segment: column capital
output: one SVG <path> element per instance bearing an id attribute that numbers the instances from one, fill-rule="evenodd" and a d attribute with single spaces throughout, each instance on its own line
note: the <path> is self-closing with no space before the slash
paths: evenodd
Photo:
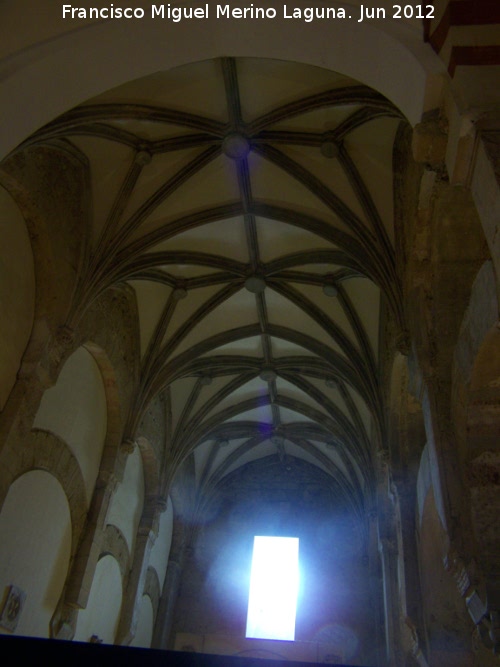
<path id="1" fill-rule="evenodd" d="M 120 446 L 120 448 L 121 452 L 127 455 L 129 455 L 133 453 L 136 445 L 137 444 L 135 440 L 131 438 L 125 438 L 122 442 Z"/>

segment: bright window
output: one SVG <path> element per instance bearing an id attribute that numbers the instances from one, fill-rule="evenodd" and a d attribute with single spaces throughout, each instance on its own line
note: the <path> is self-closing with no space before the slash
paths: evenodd
<path id="1" fill-rule="evenodd" d="M 299 578 L 298 556 L 299 552 L 299 539 L 292 537 L 281 537 L 255 536 L 254 541 L 246 633 L 246 638 L 289 640 L 293 641 L 295 637 L 295 623 Z"/>

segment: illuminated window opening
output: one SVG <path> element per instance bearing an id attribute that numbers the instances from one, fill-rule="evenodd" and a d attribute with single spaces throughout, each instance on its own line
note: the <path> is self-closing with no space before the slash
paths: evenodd
<path id="1" fill-rule="evenodd" d="M 295 637 L 295 623 L 299 582 L 299 565 L 298 561 L 299 545 L 299 538 L 283 537 L 256 536 L 254 539 L 246 633 L 247 638 L 283 640 L 293 641 Z"/>

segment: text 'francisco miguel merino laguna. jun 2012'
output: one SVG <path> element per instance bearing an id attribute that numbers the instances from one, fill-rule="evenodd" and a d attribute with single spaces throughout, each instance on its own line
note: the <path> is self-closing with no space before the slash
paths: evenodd
<path id="1" fill-rule="evenodd" d="M 220 20 L 268 20 L 281 19 L 298 20 L 308 23 L 318 20 L 355 20 L 362 23 L 365 19 L 430 19 L 434 18 L 434 7 L 430 4 L 395 4 L 388 8 L 360 4 L 355 12 L 352 6 L 348 8 L 323 6 L 309 7 L 297 7 L 285 4 L 275 7 L 261 7 L 251 4 L 245 7 L 234 7 L 229 4 L 188 5 L 152 4 L 149 8 L 139 7 L 110 5 L 106 7 L 80 7 L 69 4 L 62 4 L 62 18 L 67 19 L 129 19 L 142 19 L 149 18 L 176 22 L 214 18 Z"/>

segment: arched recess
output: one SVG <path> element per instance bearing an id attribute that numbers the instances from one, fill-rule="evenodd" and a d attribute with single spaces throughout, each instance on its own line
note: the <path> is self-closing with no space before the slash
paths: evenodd
<path id="1" fill-rule="evenodd" d="M 131 558 L 126 540 L 120 529 L 113 525 L 107 525 L 104 533 L 102 547 L 102 554 L 111 555 L 116 559 L 119 565 L 122 578 L 124 582 L 130 570 Z"/>
<path id="2" fill-rule="evenodd" d="M 153 609 L 153 626 L 157 615 L 159 603 L 161 593 L 160 584 L 156 572 L 153 568 L 149 567 L 146 572 L 146 576 L 144 586 L 144 595 L 148 596 L 151 602 Z"/>
<path id="3" fill-rule="evenodd" d="M 498 298 L 492 261 L 488 261 L 481 268 L 474 282 L 469 305 L 461 328 L 456 363 L 456 374 L 465 386 L 466 404 L 466 445 L 463 457 L 466 464 L 486 451 L 498 452 L 498 435 L 500 431 L 500 338 Z"/>
<path id="4" fill-rule="evenodd" d="M 487 597 L 492 597 L 493 589 L 499 588 L 498 575 L 495 565 L 500 546 L 500 531 L 498 527 L 498 516 L 500 512 L 500 451 L 499 444 L 500 422 L 500 337 L 498 301 L 494 269 L 491 261 L 486 261 L 480 269 L 474 282 L 468 307 L 463 320 L 455 353 L 454 364 L 453 408 L 454 412 L 460 463 L 467 490 L 479 564 L 487 583 Z"/>
<path id="5" fill-rule="evenodd" d="M 59 377 L 55 386 L 45 392 L 34 425 L 43 423 L 46 429 L 58 430 L 68 441 L 68 448 L 74 449 L 81 476 L 85 473 L 84 520 L 92 501 L 94 521 L 88 521 L 83 532 L 78 532 L 79 548 L 75 554 L 62 603 L 71 608 L 85 608 L 99 555 L 106 550 L 91 548 L 96 542 L 101 548 L 106 516 L 116 477 L 120 479 L 126 463 L 126 454 L 119 447 L 122 434 L 122 417 L 133 382 L 133 345 L 134 337 L 130 335 L 124 321 L 133 317 L 134 311 L 129 312 L 127 306 L 130 302 L 124 289 L 107 291 L 88 311 L 74 334 L 75 346 L 82 343 L 66 360 L 59 372 Z M 127 569 L 129 565 L 129 547 L 122 535 L 123 544 L 117 545 Z M 93 495 L 96 480 L 100 492 Z M 35 429 L 34 432 L 52 435 L 48 432 Z"/>
<path id="6" fill-rule="evenodd" d="M 428 664 L 449 667 L 473 664 L 472 641 L 473 626 L 454 580 L 443 568 L 443 553 L 447 551 L 448 538 L 437 511 L 433 488 L 429 487 L 427 494 L 423 502 L 420 532 L 419 553 L 423 607 L 428 646 Z"/>
<path id="7" fill-rule="evenodd" d="M 88 642 L 94 636 L 105 643 L 112 644 L 114 642 L 119 620 L 123 593 L 120 566 L 114 557 L 110 555 L 104 555 L 97 563 L 86 609 L 79 610 L 74 640 Z"/>
<path id="8" fill-rule="evenodd" d="M 153 634 L 154 620 L 154 612 L 152 602 L 148 595 L 143 595 L 140 608 L 136 631 L 134 637 L 129 646 L 148 648 L 150 648 Z"/>
<path id="9" fill-rule="evenodd" d="M 76 458 L 81 469 L 85 484 L 87 502 L 89 506 L 92 496 L 94 487 L 99 471 L 107 430 L 107 409 L 105 389 L 99 368 L 92 356 L 85 348 L 80 347 L 68 358 L 61 371 L 55 386 L 45 392 L 36 415 L 33 426 L 55 434 L 65 441 Z"/>
<path id="10" fill-rule="evenodd" d="M 4 407 L 8 396 L 15 382 L 22 357 L 29 340 L 34 318 L 35 290 L 35 275 L 32 249 L 24 219 L 19 209 L 5 189 L 0 186 L 0 232 L 2 240 L 0 251 L 0 320 L 3 324 L 0 328 L 0 412 Z"/>
<path id="11" fill-rule="evenodd" d="M 64 442 L 53 434 L 39 430 L 33 430 L 25 442 L 23 448 L 10 448 L 5 452 L 9 465 L 0 467 L 0 509 L 5 501 L 11 484 L 19 477 L 33 470 L 44 470 L 51 473 L 62 487 L 68 501 L 71 519 L 72 541 L 71 556 L 74 556 L 87 513 L 84 484 L 80 469 L 75 457 Z"/>
<path id="12" fill-rule="evenodd" d="M 499 431 L 494 429 L 500 418 L 498 414 L 498 386 L 500 382 L 500 354 L 498 345 L 500 330 L 497 325 L 499 320 L 499 309 L 495 275 L 492 261 L 486 261 L 478 272 L 473 284 L 468 306 L 462 322 L 454 356 L 453 379 L 453 416 L 459 444 L 459 458 L 465 470 L 470 458 L 480 453 L 481 448 L 487 448 L 495 445 L 495 436 Z M 497 406 L 495 418 L 495 402 Z"/>
<path id="13" fill-rule="evenodd" d="M 68 500 L 61 485 L 53 475 L 41 470 L 32 470 L 17 478 L 10 487 L 0 515 L 0 594 L 3 598 L 9 585 L 15 585 L 26 594 L 24 606 L 21 611 L 15 634 L 44 637 L 49 637 L 49 624 L 61 594 L 67 574 L 70 558 L 72 539 L 71 515 Z M 9 632 L 0 626 L 0 633 Z"/>

